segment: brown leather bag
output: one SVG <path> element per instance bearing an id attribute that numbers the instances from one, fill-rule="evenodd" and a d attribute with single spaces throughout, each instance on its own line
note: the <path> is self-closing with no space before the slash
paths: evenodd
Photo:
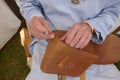
<path id="1" fill-rule="evenodd" d="M 90 65 L 95 64 L 109 64 L 114 63 L 120 60 L 120 39 L 114 35 L 112 35 L 112 34 L 107 37 L 103 44 L 99 45 L 94 43 L 91 41 L 90 42 L 84 49 L 80 50 L 73 48 L 69 46 L 60 40 L 60 39 L 66 32 L 67 31 L 58 30 L 54 31 L 54 32 L 56 36 L 55 38 L 49 41 L 44 57 L 42 63 L 41 68 L 44 72 L 48 73 L 64 75 L 77 76 L 78 76 L 84 72 Z"/>

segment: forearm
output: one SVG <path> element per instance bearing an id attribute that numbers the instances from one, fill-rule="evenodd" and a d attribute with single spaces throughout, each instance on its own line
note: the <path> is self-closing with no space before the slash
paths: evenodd
<path id="1" fill-rule="evenodd" d="M 22 15 L 25 19 L 28 24 L 29 22 L 33 16 L 43 17 L 42 7 L 41 4 L 37 3 L 37 1 L 35 0 L 20 0 L 20 11 Z"/>

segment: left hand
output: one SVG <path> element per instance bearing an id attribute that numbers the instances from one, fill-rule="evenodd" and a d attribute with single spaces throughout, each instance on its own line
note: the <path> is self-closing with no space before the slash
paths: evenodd
<path id="1" fill-rule="evenodd" d="M 78 49 L 82 49 L 83 48 L 88 44 L 92 37 L 91 27 L 88 25 L 84 23 L 77 23 L 73 25 L 68 31 L 61 39 L 63 41 L 70 46 Z"/>

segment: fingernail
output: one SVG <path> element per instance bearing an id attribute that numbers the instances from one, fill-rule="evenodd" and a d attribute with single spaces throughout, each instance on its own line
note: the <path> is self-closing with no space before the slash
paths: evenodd
<path id="1" fill-rule="evenodd" d="M 61 41 L 63 41 L 63 38 L 60 38 Z"/>
<path id="2" fill-rule="evenodd" d="M 83 49 L 83 45 L 82 47 L 79 48 L 82 49 Z"/>
<path id="3" fill-rule="evenodd" d="M 59 39 L 62 41 L 66 40 L 64 38 L 64 36 Z"/>
<path id="4" fill-rule="evenodd" d="M 56 35 L 52 33 L 51 35 L 50 33 L 50 38 L 54 38 L 55 36 Z"/>

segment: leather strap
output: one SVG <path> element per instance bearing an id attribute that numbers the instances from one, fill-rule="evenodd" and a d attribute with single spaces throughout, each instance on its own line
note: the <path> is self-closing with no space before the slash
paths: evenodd
<path id="1" fill-rule="evenodd" d="M 62 75 L 58 75 L 58 80 L 66 80 L 66 76 Z M 85 80 L 85 72 L 80 75 L 80 80 Z"/>

